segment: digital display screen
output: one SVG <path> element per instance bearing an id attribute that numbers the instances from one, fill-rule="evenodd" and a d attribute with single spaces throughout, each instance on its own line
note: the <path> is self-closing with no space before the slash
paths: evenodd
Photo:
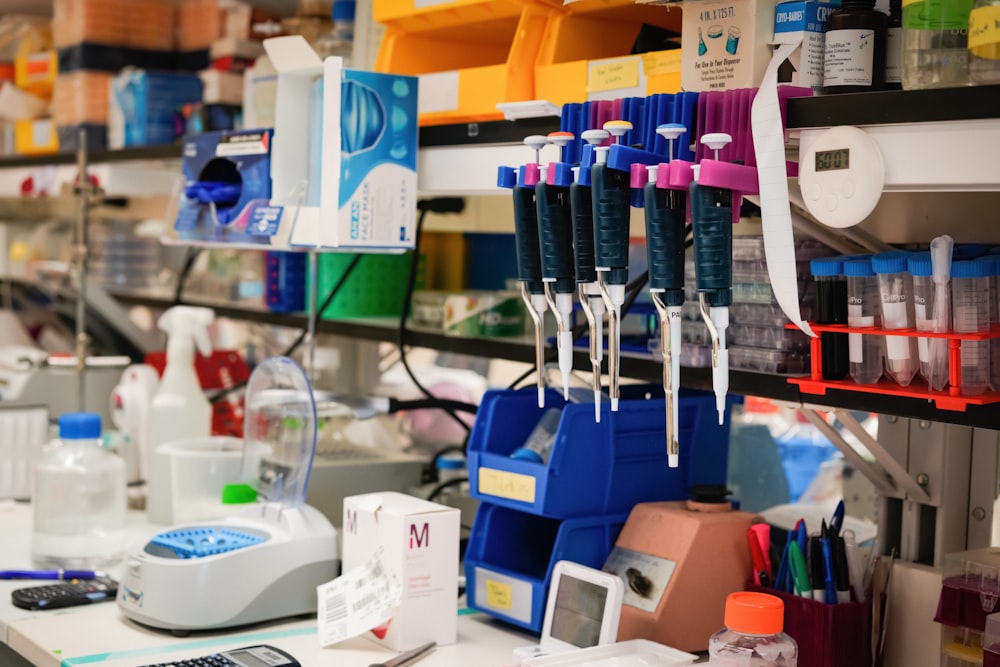
<path id="1" fill-rule="evenodd" d="M 278 662 L 272 661 L 266 661 L 262 659 L 257 655 L 249 650 L 236 650 L 227 652 L 227 656 L 237 663 L 246 667 L 275 667 L 275 665 L 288 664 L 286 660 L 282 659 Z"/>
<path id="2" fill-rule="evenodd" d="M 824 151 L 817 151 L 815 159 L 815 171 L 818 172 L 835 170 L 848 169 L 849 165 L 850 152 L 847 148 Z"/>
<path id="3" fill-rule="evenodd" d="M 580 648 L 585 648 L 598 645 L 601 628 L 608 592 L 606 588 L 594 583 L 564 575 L 559 578 L 559 582 L 550 631 L 552 637 Z"/>

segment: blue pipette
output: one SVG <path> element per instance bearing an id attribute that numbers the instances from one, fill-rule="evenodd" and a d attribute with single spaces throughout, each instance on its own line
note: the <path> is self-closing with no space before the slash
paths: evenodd
<path id="1" fill-rule="evenodd" d="M 628 272 L 629 229 L 631 194 L 629 173 L 607 168 L 608 147 L 597 147 L 595 163 L 591 170 L 594 222 L 595 248 L 595 264 L 602 296 L 609 315 L 608 369 L 612 411 L 617 411 L 620 397 L 620 387 L 619 383 L 621 310 L 624 304 Z M 633 127 L 631 123 L 621 120 L 605 122 L 604 129 L 619 139 Z"/>
<path id="2" fill-rule="evenodd" d="M 701 315 L 709 330 L 712 342 L 712 355 L 713 383 L 720 425 L 724 422 L 725 408 L 729 382 L 728 351 L 726 345 L 726 333 L 729 323 L 729 307 L 732 297 L 732 208 L 734 204 L 732 191 L 722 188 L 701 186 L 697 181 L 699 167 L 695 165 L 695 180 L 690 187 L 691 209 L 697 288 Z M 721 133 L 705 134 L 700 140 L 715 152 L 715 159 L 718 160 L 718 151 L 733 140 L 730 135 Z"/>
<path id="3" fill-rule="evenodd" d="M 535 196 L 537 208 L 539 243 L 541 255 L 542 277 L 545 289 L 545 297 L 556 318 L 558 363 L 562 378 L 564 399 L 569 400 L 569 385 L 573 362 L 572 310 L 574 294 L 576 290 L 574 274 L 573 235 L 569 188 L 547 182 L 548 167 L 542 165 L 539 180 L 535 187 Z M 554 143 L 565 145 L 573 137 L 560 133 L 546 138 Z"/>
<path id="4" fill-rule="evenodd" d="M 684 192 L 656 187 L 659 166 L 650 164 L 647 168 L 649 182 L 643 187 L 650 296 L 659 314 L 661 351 L 663 359 L 663 386 L 665 391 L 668 461 L 670 468 L 679 466 L 679 431 L 677 419 L 679 386 L 682 306 L 684 301 L 683 283 L 684 275 L 686 197 Z M 673 142 L 687 130 L 682 124 L 665 124 L 657 127 L 657 133 L 668 140 L 670 148 L 668 155 L 673 155 Z"/>
<path id="5" fill-rule="evenodd" d="M 595 410 L 595 421 L 600 423 L 601 385 L 601 366 L 603 358 L 603 319 L 605 308 L 595 264 L 595 243 L 592 190 L 588 179 L 586 185 L 582 181 L 591 173 L 582 171 L 580 167 L 574 167 L 574 181 L 570 188 L 575 264 L 575 274 L 581 305 L 589 324 L 590 354 Z M 581 132 L 581 138 L 589 144 L 591 151 L 609 137 L 609 133 L 601 129 L 593 129 Z"/>

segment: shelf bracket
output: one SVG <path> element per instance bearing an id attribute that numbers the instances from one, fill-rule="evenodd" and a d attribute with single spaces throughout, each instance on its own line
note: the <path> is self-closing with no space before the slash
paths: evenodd
<path id="1" fill-rule="evenodd" d="M 874 438 L 863 427 L 850 412 L 843 410 L 834 410 L 833 412 L 847 430 L 851 432 L 868 450 L 885 470 L 908 495 L 913 500 L 924 503 L 930 503 L 931 499 L 925 488 L 919 485 L 903 465 Z"/>
<path id="2" fill-rule="evenodd" d="M 819 414 L 819 410 L 815 407 L 803 405 L 801 413 L 838 448 L 848 462 L 871 481 L 878 492 L 884 495 L 894 495 L 896 491 L 896 483 L 893 477 L 887 473 L 884 466 L 880 467 L 871 463 L 863 458 L 843 437 L 840 433 Z"/>

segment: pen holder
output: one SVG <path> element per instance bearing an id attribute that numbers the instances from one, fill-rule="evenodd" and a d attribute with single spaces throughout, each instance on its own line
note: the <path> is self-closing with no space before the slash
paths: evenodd
<path id="1" fill-rule="evenodd" d="M 871 667 L 871 602 L 857 603 L 829 604 L 764 587 L 750 582 L 747 586 L 747 590 L 765 593 L 779 597 L 784 603 L 784 632 L 797 641 L 799 652 L 799 664 L 815 667 Z"/>

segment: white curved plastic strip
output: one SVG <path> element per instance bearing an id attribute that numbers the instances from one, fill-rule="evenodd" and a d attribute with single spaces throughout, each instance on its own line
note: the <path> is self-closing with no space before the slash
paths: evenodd
<path id="1" fill-rule="evenodd" d="M 777 301 L 788 319 L 810 336 L 815 335 L 800 314 L 794 241 L 787 178 L 784 137 L 777 91 L 778 67 L 801 45 L 800 41 L 778 45 L 766 70 L 760 87 L 751 107 L 751 125 L 757 164 L 766 261 L 769 278 Z"/>

